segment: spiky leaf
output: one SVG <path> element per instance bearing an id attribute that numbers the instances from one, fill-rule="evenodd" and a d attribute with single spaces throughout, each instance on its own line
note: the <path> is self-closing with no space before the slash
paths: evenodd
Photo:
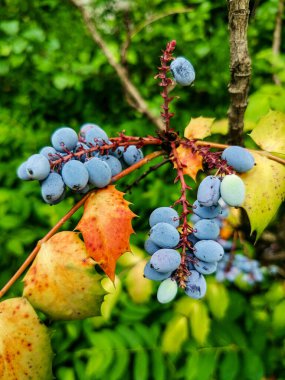
<path id="1" fill-rule="evenodd" d="M 196 180 L 196 176 L 199 170 L 202 169 L 202 156 L 197 153 L 192 153 L 192 152 L 190 148 L 186 146 L 180 145 L 177 149 L 177 151 L 179 159 L 183 165 L 183 174 L 188 175 L 195 180 Z M 173 166 L 176 167 L 176 165 Z"/>
<path id="2" fill-rule="evenodd" d="M 88 255 L 83 241 L 79 237 L 77 232 L 65 231 L 57 234 L 43 244 L 34 262 L 27 273 L 24 279 L 24 294 L 35 308 L 41 310 L 55 320 L 66 320 L 81 319 L 93 316 L 101 315 L 101 304 L 106 293 L 101 285 L 102 275 L 98 274 L 95 269 L 95 263 Z"/>
<path id="3" fill-rule="evenodd" d="M 277 153 L 285 154 L 285 114 L 281 112 L 275 111 L 270 111 L 269 113 L 261 118 L 257 125 L 253 130 L 250 135 L 253 140 L 264 150 Z"/>
<path id="4" fill-rule="evenodd" d="M 0 302 L 0 379 L 7 380 L 11 379 L 27 380 L 31 379 L 44 380 L 50 380 L 53 378 L 52 373 L 52 352 L 48 330 L 40 321 L 36 313 L 26 298 L 13 298 Z"/>
<path id="5" fill-rule="evenodd" d="M 110 278 L 114 281 L 116 263 L 119 257 L 124 253 L 130 250 L 129 239 L 131 234 L 134 232 L 131 223 L 132 220 L 135 215 L 129 208 L 129 203 L 123 197 L 124 193 L 120 192 L 113 186 L 108 187 L 92 193 L 86 202 L 84 208 L 84 213 L 76 228 L 82 233 L 88 254 L 91 257 L 96 261 Z"/>
<path id="6" fill-rule="evenodd" d="M 211 128 L 213 123 L 215 119 L 213 118 L 198 117 L 196 118 L 191 118 L 191 119 L 184 132 L 184 137 L 188 138 L 189 139 L 203 139 L 206 137 L 211 135 Z"/>
<path id="7" fill-rule="evenodd" d="M 246 186 L 246 196 L 245 201 L 242 207 L 246 210 L 250 221 L 252 234 L 256 230 L 256 239 L 258 239 L 277 211 L 285 196 L 285 166 L 267 158 L 257 153 L 253 153 L 255 159 L 256 165 L 248 172 L 240 175 Z"/>

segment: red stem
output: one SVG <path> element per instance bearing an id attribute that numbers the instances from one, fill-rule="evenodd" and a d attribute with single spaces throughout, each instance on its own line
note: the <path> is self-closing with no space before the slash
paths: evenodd
<path id="1" fill-rule="evenodd" d="M 174 204 L 181 204 L 182 208 L 181 218 L 182 220 L 182 227 L 181 240 L 178 246 L 182 248 L 181 257 L 181 263 L 175 275 L 178 281 L 179 287 L 185 288 L 185 282 L 186 278 L 190 275 L 190 273 L 187 267 L 186 256 L 187 258 L 186 250 L 192 248 L 188 238 L 189 233 L 193 232 L 193 230 L 188 223 L 188 215 L 192 212 L 191 205 L 187 199 L 187 191 L 192 189 L 186 183 L 184 178 L 183 165 L 179 158 L 175 142 L 171 142 L 172 154 L 172 160 L 176 167 L 177 171 L 177 177 L 175 178 L 175 182 L 179 181 L 181 185 L 181 195 L 179 199 Z"/>
<path id="2" fill-rule="evenodd" d="M 159 74 L 154 78 L 159 78 L 162 80 L 159 84 L 162 88 L 161 95 L 163 99 L 163 105 L 160 107 L 164 110 L 161 113 L 164 122 L 165 128 L 165 132 L 169 131 L 170 127 L 170 120 L 175 114 L 169 112 L 169 104 L 173 99 L 173 97 L 169 97 L 168 94 L 169 85 L 173 83 L 172 79 L 168 78 L 167 75 L 170 69 L 168 65 L 169 62 L 174 59 L 172 55 L 176 45 L 176 41 L 174 40 L 169 42 L 168 41 L 166 48 L 160 58 L 161 66 L 157 69 L 159 69 Z"/>

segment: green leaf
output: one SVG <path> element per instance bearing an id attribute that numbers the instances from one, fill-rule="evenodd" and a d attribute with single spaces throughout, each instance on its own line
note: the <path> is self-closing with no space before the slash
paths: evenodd
<path id="1" fill-rule="evenodd" d="M 212 313 L 217 319 L 221 319 L 224 317 L 229 304 L 229 298 L 227 290 L 223 284 L 222 283 L 212 282 L 208 281 L 207 292 L 206 296 L 208 302 L 209 308 Z"/>
<path id="2" fill-rule="evenodd" d="M 216 360 L 217 355 L 215 349 L 203 349 L 203 350 L 191 352 L 186 363 L 185 380 L 208 380 L 213 379 L 213 373 L 215 368 Z"/>
<path id="3" fill-rule="evenodd" d="M 130 269 L 126 278 L 126 286 L 129 294 L 132 300 L 136 303 L 143 303 L 148 302 L 152 294 L 153 288 L 153 282 L 149 280 L 143 276 L 143 271 L 146 264 L 147 260 L 140 260 L 134 267 Z"/>
<path id="4" fill-rule="evenodd" d="M 165 352 L 172 353 L 179 352 L 183 343 L 188 337 L 188 331 L 187 318 L 184 316 L 176 315 L 167 325 L 162 337 L 162 350 Z"/>
<path id="5" fill-rule="evenodd" d="M 155 349 L 154 349 L 151 354 L 152 356 L 152 373 L 155 374 L 155 380 L 165 380 L 168 378 L 169 378 L 167 374 L 166 376 L 166 366 L 164 358 L 164 356 L 161 352 L 159 348 Z"/>
<path id="6" fill-rule="evenodd" d="M 285 154 L 285 114 L 281 112 L 275 111 L 270 111 L 269 113 L 261 118 L 257 125 L 253 130 L 250 135 L 257 145 L 259 145 L 265 151 L 278 153 Z"/>
<path id="7" fill-rule="evenodd" d="M 133 379 L 136 380 L 148 380 L 149 378 L 149 360 L 148 353 L 144 350 L 142 349 L 137 352 L 136 352 L 134 360 L 134 375 Z"/>
<path id="8" fill-rule="evenodd" d="M 207 308 L 205 304 L 203 302 L 199 301 L 193 300 L 193 304 L 191 314 L 189 317 L 190 321 L 192 335 L 199 344 L 202 345 L 204 344 L 208 336 L 210 329 L 210 322 L 211 322 L 209 317 Z"/>
<path id="9" fill-rule="evenodd" d="M 246 196 L 244 204 L 242 206 L 248 214 L 251 226 L 251 233 L 256 232 L 256 240 L 258 239 L 273 217 L 284 199 L 285 195 L 285 166 L 267 158 L 257 153 L 253 153 L 256 165 L 248 172 L 240 175 L 245 184 L 246 190 Z"/>
<path id="10" fill-rule="evenodd" d="M 233 380 L 235 379 L 239 369 L 239 360 L 238 353 L 234 351 L 232 352 L 229 351 L 224 354 L 219 365 L 219 375 L 220 375 L 219 379 L 222 380 Z"/>
<path id="11" fill-rule="evenodd" d="M 19 21 L 17 20 L 11 20 L 9 21 L 2 21 L 0 24 L 0 30 L 1 30 L 5 33 L 10 36 L 16 35 L 19 31 Z"/>
<path id="12" fill-rule="evenodd" d="M 257 354 L 250 350 L 246 350 L 244 353 L 243 358 L 243 367 L 242 365 L 244 375 L 242 379 L 249 380 L 260 380 L 263 378 L 264 372 L 263 364 L 260 358 Z"/>
<path id="13" fill-rule="evenodd" d="M 273 315 L 273 326 L 275 330 L 279 331 L 279 330 L 283 331 L 285 328 L 285 317 L 284 319 L 285 313 L 285 300 L 281 302 L 274 308 Z"/>

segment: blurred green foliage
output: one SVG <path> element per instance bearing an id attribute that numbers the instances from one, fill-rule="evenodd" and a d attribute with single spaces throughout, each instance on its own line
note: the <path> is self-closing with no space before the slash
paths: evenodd
<path id="1" fill-rule="evenodd" d="M 84 26 L 78 10 L 68 1 L 44 0 L 4 0 L 0 17 L 0 158 L 0 220 L 1 286 L 7 281 L 41 237 L 70 209 L 75 200 L 70 197 L 52 208 L 41 201 L 37 182 L 19 182 L 15 173 L 17 166 L 30 155 L 49 143 L 53 130 L 62 124 L 77 128 L 85 122 L 94 122 L 102 126 L 111 136 L 124 129 L 129 134 L 144 135 L 154 133 L 154 127 L 127 103 L 120 81 L 99 48 L 94 44 Z M 155 299 L 156 284 L 139 283 L 141 291 L 136 291 L 138 274 L 144 256 L 137 247 L 137 259 L 128 258 L 118 266 L 120 281 L 105 317 L 70 323 L 56 323 L 51 326 L 53 345 L 55 351 L 54 372 L 58 380 L 128 379 L 143 380 L 183 379 L 258 380 L 264 378 L 285 379 L 285 322 L 284 283 L 275 281 L 244 293 L 233 287 L 229 288 L 210 280 L 206 300 L 197 302 L 181 296 L 170 305 L 159 305 Z M 126 58 L 130 78 L 148 101 L 150 109 L 158 115 L 161 98 L 154 78 L 161 50 L 169 39 L 177 39 L 177 54 L 189 57 L 197 71 L 195 86 L 190 89 L 176 88 L 174 93 L 181 98 L 175 102 L 176 116 L 172 124 L 182 133 L 191 116 L 207 116 L 225 119 L 228 106 L 229 54 L 226 5 L 224 1 L 197 0 L 172 2 L 141 0 L 93 0 L 95 18 L 99 29 L 116 59 L 120 59 L 120 47 L 127 38 L 126 24 L 133 32 Z M 250 20 L 249 41 L 253 70 L 250 102 L 246 117 L 247 122 L 254 123 L 271 108 L 285 112 L 285 55 L 273 56 L 271 48 L 278 0 L 267 0 L 258 4 Z M 133 222 L 137 234 L 131 238 L 135 245 L 142 248 L 148 225 L 148 215 L 154 207 L 171 204 L 178 198 L 179 190 L 173 183 L 170 166 L 166 165 L 158 172 L 149 176 L 126 197 L 133 203 L 132 209 L 139 217 Z M 22 285 L 18 280 L 7 296 L 15 296 L 21 293 Z M 136 173 L 119 183 L 120 190 L 137 177 Z M 78 213 L 63 228 L 72 230 L 78 217 Z M 272 74 L 277 75 L 283 86 L 274 86 Z"/>

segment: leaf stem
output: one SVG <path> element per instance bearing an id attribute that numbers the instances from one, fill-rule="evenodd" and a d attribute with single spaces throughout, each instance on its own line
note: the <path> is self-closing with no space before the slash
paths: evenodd
<path id="1" fill-rule="evenodd" d="M 91 193 L 99 189 L 94 189 L 88 193 L 70 209 L 70 211 L 57 222 L 55 226 L 39 241 L 34 249 L 27 258 L 17 271 L 11 278 L 4 286 L 0 291 L 0 297 L 1 299 L 4 295 L 10 288 L 19 278 L 29 266 L 33 261 L 36 257 L 43 243 L 50 239 L 69 218 L 83 205 L 89 197 Z M 141 160 L 135 164 L 131 166 L 117 175 L 112 177 L 112 183 L 113 183 L 127 175 L 138 168 L 144 165 L 153 159 L 163 154 L 163 151 L 156 151 L 146 156 Z"/>

